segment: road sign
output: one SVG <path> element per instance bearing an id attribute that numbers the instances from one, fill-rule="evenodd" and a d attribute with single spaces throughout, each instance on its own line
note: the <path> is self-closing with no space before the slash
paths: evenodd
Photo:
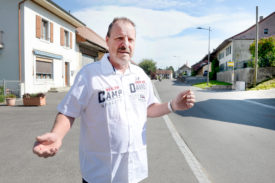
<path id="1" fill-rule="evenodd" d="M 234 62 L 227 62 L 227 66 L 230 67 L 234 67 Z"/>

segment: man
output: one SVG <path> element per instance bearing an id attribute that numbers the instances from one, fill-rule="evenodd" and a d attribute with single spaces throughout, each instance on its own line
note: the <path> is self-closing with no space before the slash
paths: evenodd
<path id="1" fill-rule="evenodd" d="M 190 91 L 183 92 L 170 102 L 160 104 L 154 95 L 151 81 L 141 68 L 130 63 L 134 52 L 136 35 L 135 24 L 130 20 L 126 18 L 115 18 L 109 27 L 106 40 L 110 52 L 104 56 L 101 61 L 89 64 L 80 70 L 76 78 L 73 86 L 58 107 L 58 112 L 53 128 L 50 132 L 38 137 L 33 149 L 34 153 L 41 157 L 49 157 L 55 155 L 61 146 L 62 140 L 71 127 L 75 118 L 81 116 L 80 143 L 79 147 L 80 165 L 83 178 L 83 182 L 96 183 L 136 183 L 142 180 L 148 176 L 146 144 L 146 123 L 147 117 L 158 117 L 169 113 L 175 110 L 185 110 L 190 108 L 194 105 L 195 99 L 194 94 Z"/>

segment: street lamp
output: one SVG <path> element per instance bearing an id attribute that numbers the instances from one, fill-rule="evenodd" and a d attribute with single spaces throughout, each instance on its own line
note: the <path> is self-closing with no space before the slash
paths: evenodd
<path id="1" fill-rule="evenodd" d="M 207 80 L 207 87 L 209 84 L 209 78 L 210 64 L 209 65 L 210 61 L 210 31 L 211 31 L 210 27 L 206 28 L 201 27 L 197 27 L 197 29 L 209 30 L 207 31 L 209 31 L 208 42 L 208 65 Z"/>

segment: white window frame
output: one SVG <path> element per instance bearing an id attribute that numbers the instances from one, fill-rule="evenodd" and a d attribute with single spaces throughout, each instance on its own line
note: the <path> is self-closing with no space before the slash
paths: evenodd
<path id="1" fill-rule="evenodd" d="M 64 29 L 64 46 L 68 48 L 70 48 L 70 32 Z"/>
<path id="2" fill-rule="evenodd" d="M 36 80 L 44 81 L 49 80 L 51 80 L 51 82 L 54 78 L 54 60 L 49 58 L 37 57 L 35 57 L 35 76 Z M 37 73 L 37 61 L 40 62 L 51 62 L 52 69 L 52 73 L 51 74 L 45 73 Z"/>
<path id="3" fill-rule="evenodd" d="M 50 41 L 50 22 L 47 20 L 43 18 L 42 17 L 41 26 L 41 39 L 48 41 Z M 44 25 L 46 25 L 45 29 L 44 26 Z"/>

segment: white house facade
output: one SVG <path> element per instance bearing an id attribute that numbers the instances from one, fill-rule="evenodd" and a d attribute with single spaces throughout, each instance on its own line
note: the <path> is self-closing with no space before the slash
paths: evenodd
<path id="1" fill-rule="evenodd" d="M 80 21 L 51 1 L 45 0 L 32 0 L 18 1 L 2 0 L 0 10 L 0 30 L 2 33 L 2 48 L 0 48 L 0 80 L 18 80 L 21 84 L 21 94 L 26 93 L 46 92 L 51 88 L 55 88 L 71 86 L 77 73 L 82 66 L 82 54 L 76 40 L 76 31 L 77 27 L 85 27 L 85 24 Z M 95 53 L 99 50 L 92 48 Z M 102 48 L 98 46 L 102 50 L 107 50 Z"/>

